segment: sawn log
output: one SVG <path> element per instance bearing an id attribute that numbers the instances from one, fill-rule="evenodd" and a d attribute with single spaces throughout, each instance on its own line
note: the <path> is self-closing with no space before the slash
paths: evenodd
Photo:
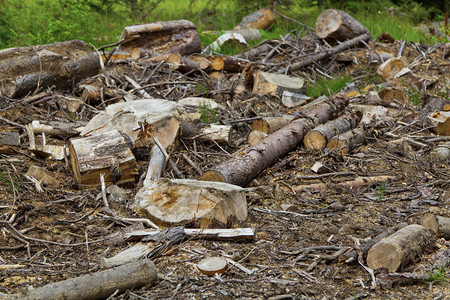
<path id="1" fill-rule="evenodd" d="M 202 175 L 202 180 L 225 182 L 241 186 L 245 186 L 250 183 L 253 179 L 278 159 L 299 145 L 302 141 L 305 134 L 314 127 L 327 121 L 332 118 L 348 104 L 348 100 L 343 94 L 338 94 L 306 112 L 305 117 L 295 120 L 267 137 L 255 145 L 240 153 L 236 153 L 233 158 L 224 162 L 213 169 L 206 172 Z"/>

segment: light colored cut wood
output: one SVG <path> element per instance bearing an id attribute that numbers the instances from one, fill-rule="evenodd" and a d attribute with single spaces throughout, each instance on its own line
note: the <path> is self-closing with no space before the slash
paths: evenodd
<path id="1" fill-rule="evenodd" d="M 369 268 L 374 269 L 383 267 L 388 269 L 389 272 L 395 272 L 405 267 L 411 263 L 433 247 L 435 242 L 435 237 L 429 229 L 417 224 L 413 224 L 405 227 L 375 244 L 368 252 L 367 261 Z"/>
<path id="2" fill-rule="evenodd" d="M 437 134 L 443 136 L 450 136 L 450 111 L 435 111 L 429 115 L 429 119 L 433 122 L 435 126 L 433 129 L 436 133 Z"/>
<path id="3" fill-rule="evenodd" d="M 191 223 L 194 227 L 207 228 L 212 226 L 225 228 L 228 224 L 240 224 L 246 221 L 247 215 L 247 202 L 242 188 L 230 184 L 215 182 L 210 182 L 182 179 L 177 180 L 171 179 L 160 178 L 141 188 L 135 196 L 134 208 L 138 213 L 146 216 L 158 223 L 169 224 L 182 224 Z"/>
<path id="4" fill-rule="evenodd" d="M 399 57 L 395 57 L 386 61 L 380 65 L 377 71 L 377 74 L 381 76 L 382 78 L 386 80 L 390 80 L 394 78 L 407 64 L 403 58 Z"/>
<path id="5" fill-rule="evenodd" d="M 264 132 L 257 130 L 252 130 L 249 134 L 248 139 L 248 143 L 250 146 L 254 146 L 255 145 L 264 139 L 268 134 Z"/>
<path id="6" fill-rule="evenodd" d="M 255 120 L 252 125 L 252 131 L 260 131 L 266 133 L 271 133 L 276 131 L 287 125 L 290 122 L 297 118 L 296 116 L 292 115 L 283 115 L 279 117 L 266 117 L 262 119 L 258 120 Z"/>
<path id="7" fill-rule="evenodd" d="M 203 273 L 211 276 L 215 276 L 217 274 L 221 274 L 225 272 L 226 270 L 227 262 L 224 258 L 220 257 L 210 257 L 202 260 L 197 264 L 197 268 Z"/>
<path id="8" fill-rule="evenodd" d="M 450 240 L 450 218 L 433 214 L 429 212 L 423 215 L 420 220 L 420 225 L 421 225 L 433 231 L 437 237 L 441 237 L 447 240 Z"/>
<path id="9" fill-rule="evenodd" d="M 234 29 L 235 30 L 239 30 L 247 28 L 263 29 L 266 30 L 270 28 L 273 24 L 275 21 L 275 17 L 272 11 L 268 8 L 262 8 L 244 17 L 241 21 Z"/>
<path id="10" fill-rule="evenodd" d="M 362 128 L 357 128 L 350 131 L 345 132 L 335 137 L 331 138 L 327 144 L 328 149 L 334 150 L 343 155 L 347 154 L 352 150 L 359 145 L 363 144 L 366 140 L 366 136 L 367 132 Z"/>
<path id="11" fill-rule="evenodd" d="M 302 78 L 285 75 L 281 74 L 277 74 L 258 71 L 255 75 L 253 88 L 253 92 L 261 95 L 268 94 L 278 95 L 282 95 L 284 91 L 288 91 L 293 93 L 302 94 L 306 92 L 306 87 L 305 82 Z"/>
<path id="12" fill-rule="evenodd" d="M 27 172 L 26 175 L 30 177 L 32 177 L 39 181 L 42 184 L 54 187 L 59 187 L 62 183 L 62 177 L 60 174 L 54 173 L 48 171 L 43 168 L 36 166 L 31 166 Z"/>

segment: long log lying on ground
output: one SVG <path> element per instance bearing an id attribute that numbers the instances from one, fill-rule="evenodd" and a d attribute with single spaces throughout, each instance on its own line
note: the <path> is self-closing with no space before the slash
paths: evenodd
<path id="1" fill-rule="evenodd" d="M 337 46 L 323 51 L 315 55 L 309 56 L 309 58 L 305 59 L 281 69 L 276 72 L 285 74 L 288 70 L 291 71 L 295 71 L 300 69 L 313 63 L 324 59 L 332 56 L 333 55 L 343 51 L 355 45 L 356 45 L 362 41 L 368 41 L 372 38 L 370 32 L 365 34 L 361 35 L 350 40 L 343 42 Z"/>
<path id="2" fill-rule="evenodd" d="M 431 230 L 420 225 L 412 224 L 403 228 L 374 245 L 369 251 L 367 257 L 367 263 L 370 268 L 374 269 L 382 267 L 387 268 L 390 272 L 394 272 L 406 266 L 418 257 L 423 253 L 432 248 L 435 242 L 435 237 Z"/>
<path id="3" fill-rule="evenodd" d="M 35 300 L 60 299 L 70 300 L 93 299 L 102 299 L 111 295 L 117 291 L 122 292 L 132 288 L 155 284 L 157 279 L 157 271 L 155 266 L 152 261 L 148 259 L 144 259 L 114 268 L 65 280 L 60 282 L 52 283 L 39 288 L 34 289 L 23 295 L 12 295 L 9 299 Z"/>
<path id="4" fill-rule="evenodd" d="M 313 149 L 318 150 L 323 148 L 326 146 L 329 139 L 353 128 L 355 128 L 361 119 L 363 113 L 357 111 L 353 113 L 348 113 L 336 119 L 320 125 L 315 128 L 307 133 L 304 139 L 304 144 L 307 149 Z"/>
<path id="5" fill-rule="evenodd" d="M 136 48 L 148 49 L 158 54 L 167 53 L 177 53 L 184 55 L 200 52 L 201 48 L 201 42 L 196 30 L 195 24 L 187 20 L 174 20 L 176 21 L 160 22 L 128 26 L 124 28 L 122 35 L 120 39 L 122 42 L 119 46 L 119 51 L 131 51 Z"/>
<path id="6" fill-rule="evenodd" d="M 100 69 L 100 65 L 98 56 L 92 52 L 84 42 L 80 40 L 68 41 L 45 45 L 5 49 L 0 51 L 0 93 L 8 97 L 18 97 L 23 96 L 40 88 L 48 87 L 53 85 L 57 88 L 71 88 L 73 84 L 80 80 L 97 74 Z"/>
<path id="7" fill-rule="evenodd" d="M 250 183 L 253 179 L 278 159 L 299 145 L 302 141 L 305 134 L 314 127 L 327 121 L 332 118 L 348 104 L 348 100 L 343 94 L 338 94 L 306 112 L 305 117 L 293 121 L 284 127 L 270 135 L 255 145 L 249 148 L 244 153 L 236 153 L 235 157 L 206 172 L 202 176 L 202 180 L 225 182 L 241 186 L 245 186 Z"/>
<path id="8" fill-rule="evenodd" d="M 354 37 L 369 33 L 370 34 L 367 28 L 345 12 L 340 10 L 334 9 L 328 9 L 321 13 L 317 19 L 315 26 L 317 36 L 326 40 L 329 42 L 339 41 L 343 41 L 354 38 Z"/>

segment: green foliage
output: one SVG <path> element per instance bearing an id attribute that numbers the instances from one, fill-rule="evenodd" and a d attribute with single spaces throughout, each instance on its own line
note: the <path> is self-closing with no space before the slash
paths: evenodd
<path id="1" fill-rule="evenodd" d="M 378 200 L 379 201 L 380 201 L 384 198 L 386 190 L 386 180 L 384 180 L 380 183 L 382 184 L 381 186 L 377 186 L 377 190 L 379 191 Z"/>
<path id="2" fill-rule="evenodd" d="M 334 79 L 331 79 L 320 77 L 316 79 L 315 83 L 312 84 L 310 83 L 307 84 L 307 89 L 306 94 L 310 97 L 319 97 L 323 95 L 330 96 L 336 92 L 344 88 L 347 83 L 351 82 L 351 77 L 345 74 L 341 76 Z"/>
<path id="3" fill-rule="evenodd" d="M 200 109 L 201 117 L 202 122 L 207 123 L 216 123 L 217 121 L 217 109 L 212 109 L 210 105 L 207 106 L 206 103 L 202 103 L 199 108 Z"/>
<path id="4" fill-rule="evenodd" d="M 10 170 L 8 170 L 2 166 L 2 168 L 0 168 L 0 182 L 2 182 L 8 185 L 13 192 L 18 192 L 21 186 L 20 180 L 19 180 L 18 176 L 17 176 L 13 174 L 11 175 L 9 171 Z"/>
<path id="5" fill-rule="evenodd" d="M 421 105 L 422 101 L 422 94 L 418 91 L 414 89 L 409 89 L 408 92 L 408 97 L 411 102 L 415 105 L 417 106 Z"/>
<path id="6" fill-rule="evenodd" d="M 447 270 L 446 266 L 441 268 L 435 269 L 430 271 L 430 277 L 424 281 L 427 283 L 432 282 L 444 282 L 448 281 Z"/>

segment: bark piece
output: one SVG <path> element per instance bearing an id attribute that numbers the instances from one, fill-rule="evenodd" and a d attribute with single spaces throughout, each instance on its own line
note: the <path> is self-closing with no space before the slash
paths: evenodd
<path id="1" fill-rule="evenodd" d="M 233 29 L 235 30 L 239 30 L 247 28 L 263 29 L 266 30 L 275 22 L 275 17 L 272 11 L 268 8 L 262 8 L 244 17 L 243 18 L 239 24 Z"/>
<path id="2" fill-rule="evenodd" d="M 425 213 L 420 220 L 420 225 L 421 225 L 433 231 L 438 237 L 442 237 L 447 240 L 450 240 L 450 218 L 441 216 L 435 215 L 432 213 Z"/>
<path id="3" fill-rule="evenodd" d="M 450 136 L 450 111 L 436 111 L 429 115 L 429 119 L 433 122 L 434 127 L 433 130 L 434 130 L 436 134 L 443 136 Z"/>
<path id="4" fill-rule="evenodd" d="M 99 58 L 88 47 L 83 41 L 77 40 L 61 42 L 52 44 L 29 47 L 25 47 L 5 49 L 0 51 L 0 93 L 10 98 L 23 96 L 40 88 L 44 88 L 54 86 L 61 89 L 72 88 L 73 84 L 84 78 L 96 75 L 100 69 Z"/>
<path id="5" fill-rule="evenodd" d="M 290 108 L 290 107 L 294 107 L 303 105 L 307 103 L 311 98 L 305 95 L 301 94 L 292 93 L 286 90 L 284 90 L 282 96 L 282 101 L 283 105 Z"/>
<path id="6" fill-rule="evenodd" d="M 375 244 L 369 251 L 367 257 L 367 263 L 370 268 L 374 269 L 383 267 L 388 269 L 391 272 L 395 272 L 412 262 L 434 246 L 435 238 L 430 230 L 420 225 L 414 224 L 405 227 Z"/>
<path id="7" fill-rule="evenodd" d="M 179 112 L 181 108 L 177 103 L 171 101 L 159 99 L 141 99 L 130 102 L 113 104 L 108 106 L 105 111 L 101 112 L 89 121 L 81 133 L 81 136 L 96 135 L 104 133 L 116 129 L 118 129 L 129 137 L 134 147 L 148 147 L 153 146 L 152 137 L 156 136 L 165 148 L 173 144 L 179 133 L 180 123 L 178 119 Z"/>
<path id="8" fill-rule="evenodd" d="M 298 77 L 294 77 L 280 74 L 276 74 L 259 71 L 255 75 L 253 88 L 253 92 L 261 95 L 270 94 L 277 95 L 281 96 L 284 91 L 301 94 L 306 92 L 306 88 L 305 81 Z"/>
<path id="9" fill-rule="evenodd" d="M 0 154 L 5 154 L 13 152 L 10 148 L 16 149 L 16 150 L 20 148 L 21 143 L 20 142 L 20 134 L 17 132 L 0 132 Z"/>
<path id="10" fill-rule="evenodd" d="M 326 100 L 320 104 L 305 112 L 306 118 L 298 119 L 293 121 L 286 126 L 268 136 L 257 144 L 247 149 L 242 153 L 235 153 L 233 158 L 202 174 L 202 180 L 225 182 L 241 186 L 245 186 L 250 183 L 253 179 L 279 158 L 295 148 L 302 140 L 307 131 L 316 126 L 327 121 L 344 108 L 348 103 L 348 99 L 343 95 L 339 94 L 328 100 Z"/>
<path id="11" fill-rule="evenodd" d="M 200 130 L 199 134 L 199 138 L 202 140 L 207 141 L 213 141 L 219 144 L 224 145 L 231 145 L 232 130 L 232 126 L 230 125 L 209 124 L 209 126 L 204 127 Z"/>
<path id="12" fill-rule="evenodd" d="M 182 55 L 187 55 L 193 53 L 197 53 L 201 51 L 201 42 L 196 30 L 195 24 L 186 20 L 175 20 L 177 21 L 159 22 L 128 26 L 124 28 L 120 39 L 122 42 L 119 46 L 118 51 L 131 51 L 136 48 L 148 49 L 158 54 L 171 53 L 178 53 Z"/>
<path id="13" fill-rule="evenodd" d="M 342 133 L 355 128 L 361 119 L 363 113 L 357 111 L 353 113 L 348 113 L 334 120 L 329 121 L 326 123 L 318 126 L 307 133 L 304 138 L 304 144 L 307 149 L 311 149 L 318 150 L 323 148 L 326 146 L 329 139 L 335 136 L 338 136 Z"/>
<path id="14" fill-rule="evenodd" d="M 95 299 L 101 299 L 106 298 L 117 291 L 123 292 L 129 289 L 155 284 L 157 280 L 157 271 L 155 266 L 152 261 L 148 259 L 133 262 L 122 266 L 85 275 L 50 284 L 34 289 L 23 295 L 13 295 L 11 299 L 33 300 L 62 299 L 68 300 Z"/>
<path id="15" fill-rule="evenodd" d="M 100 184 L 100 173 L 105 174 L 105 181 L 109 183 L 116 183 L 120 184 L 130 182 L 135 182 L 135 176 L 137 176 L 137 164 L 134 156 L 125 137 L 118 130 L 113 130 L 108 132 L 91 136 L 78 138 L 74 138 L 69 141 L 69 150 L 71 158 L 72 169 L 76 179 L 79 184 L 92 185 Z"/>
<path id="16" fill-rule="evenodd" d="M 197 264 L 197 268 L 203 273 L 211 276 L 215 276 L 217 274 L 221 274 L 225 272 L 226 270 L 227 262 L 224 258 L 220 257 L 210 257 L 202 260 Z"/>
<path id="17" fill-rule="evenodd" d="M 322 174 L 330 172 L 332 172 L 332 170 L 320 162 L 315 162 L 313 166 L 311 168 L 312 171 L 318 174 Z"/>
<path id="18" fill-rule="evenodd" d="M 390 80 L 392 79 L 407 65 L 404 59 L 400 57 L 395 57 L 386 61 L 380 65 L 377 71 L 377 74 L 381 76 L 382 78 L 386 80 Z"/>
<path id="19" fill-rule="evenodd" d="M 34 132 L 32 128 L 32 124 L 26 125 L 26 130 L 28 135 L 29 141 L 29 150 L 35 154 L 35 155 L 44 159 L 49 159 L 61 160 L 65 159 L 66 155 L 66 146 L 52 145 L 48 145 L 46 142 L 45 133 L 42 133 L 42 145 L 36 144 Z"/>
<path id="20" fill-rule="evenodd" d="M 339 10 L 335 9 L 328 9 L 320 14 L 316 21 L 315 28 L 317 36 L 326 40 L 329 42 L 342 41 L 348 40 L 353 38 L 364 34 L 369 33 L 368 29 L 344 11 Z"/>
<path id="21" fill-rule="evenodd" d="M 43 184 L 54 187 L 59 187 L 62 183 L 62 179 L 61 175 L 52 173 L 48 171 L 43 168 L 36 166 L 31 166 L 27 172 L 26 175 L 34 178 Z"/>
<path id="22" fill-rule="evenodd" d="M 242 50 L 247 49 L 248 45 L 245 39 L 240 33 L 234 32 L 228 32 L 218 37 L 210 46 L 214 51 L 218 51 L 222 49 L 224 47 L 231 47 L 239 49 L 237 50 Z"/>
<path id="23" fill-rule="evenodd" d="M 178 224 L 191 223 L 202 228 L 207 228 L 213 226 L 217 226 L 224 227 L 231 224 L 236 224 L 245 222 L 247 215 L 247 205 L 245 196 L 242 188 L 230 184 L 199 181 L 193 180 L 173 180 L 162 178 L 149 183 L 139 190 L 135 197 L 134 209 L 139 213 L 149 217 L 157 222 L 167 224 Z"/>

